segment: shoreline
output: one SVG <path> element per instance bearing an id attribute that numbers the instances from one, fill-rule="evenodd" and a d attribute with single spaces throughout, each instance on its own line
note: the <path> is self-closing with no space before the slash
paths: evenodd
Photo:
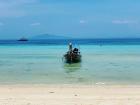
<path id="1" fill-rule="evenodd" d="M 0 84 L 0 87 L 4 87 L 2 86 L 9 87 L 7 86 L 14 87 L 23 87 L 21 86 L 26 87 L 34 87 L 32 86 L 39 87 L 55 87 L 53 86 L 58 87 L 140 87 L 140 84 L 101 84 L 103 83 L 99 84 L 101 83 L 97 84 L 53 84 L 55 83 L 51 84 L 41 84 L 43 83 L 39 84 L 34 83 L 36 84 L 32 83 L 34 84 L 30 83 L 27 84 L 25 83 L 18 84 L 20 83 L 16 84 L 11 84 L 7 83 L 9 84 Z"/>
<path id="2" fill-rule="evenodd" d="M 42 85 L 44 84 L 38 85 L 26 85 L 21 84 L 19 85 L 0 85 L 0 105 L 140 105 L 140 85 L 124 85 L 126 86 L 118 85 L 111 86 L 103 85 L 99 85 L 101 86 L 95 85 L 97 86 L 89 85 Z"/>

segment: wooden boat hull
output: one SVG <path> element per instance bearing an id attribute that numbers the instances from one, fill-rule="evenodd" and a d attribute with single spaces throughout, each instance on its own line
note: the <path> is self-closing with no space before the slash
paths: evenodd
<path id="1" fill-rule="evenodd" d="M 81 62 L 81 55 L 79 54 L 75 54 L 73 53 L 71 54 L 68 53 L 64 55 L 65 61 L 67 63 L 76 63 Z"/>

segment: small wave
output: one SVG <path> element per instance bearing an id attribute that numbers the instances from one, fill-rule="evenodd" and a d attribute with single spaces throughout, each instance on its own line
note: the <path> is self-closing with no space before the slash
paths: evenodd
<path id="1" fill-rule="evenodd" d="M 98 82 L 94 84 L 98 85 L 105 85 L 105 83 L 103 82 Z"/>

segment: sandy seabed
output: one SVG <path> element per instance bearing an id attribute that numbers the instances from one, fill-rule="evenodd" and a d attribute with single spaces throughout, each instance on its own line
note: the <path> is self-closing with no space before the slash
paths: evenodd
<path id="1" fill-rule="evenodd" d="M 129 85 L 121 86 L 112 86 L 102 85 L 98 86 L 87 85 L 89 86 L 83 85 L 1 85 L 0 88 L 0 105 L 140 105 L 140 86 L 133 86 Z"/>

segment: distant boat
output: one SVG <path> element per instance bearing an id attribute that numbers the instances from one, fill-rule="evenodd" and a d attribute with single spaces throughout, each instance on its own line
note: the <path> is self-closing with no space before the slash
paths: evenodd
<path id="1" fill-rule="evenodd" d="M 28 41 L 28 39 L 24 37 L 23 37 L 18 40 L 19 41 Z"/>
<path id="2" fill-rule="evenodd" d="M 72 45 L 70 42 L 69 46 L 69 50 L 64 56 L 66 64 L 67 63 L 76 63 L 81 62 L 81 56 L 80 52 L 78 48 L 74 48 L 73 50 Z"/>

